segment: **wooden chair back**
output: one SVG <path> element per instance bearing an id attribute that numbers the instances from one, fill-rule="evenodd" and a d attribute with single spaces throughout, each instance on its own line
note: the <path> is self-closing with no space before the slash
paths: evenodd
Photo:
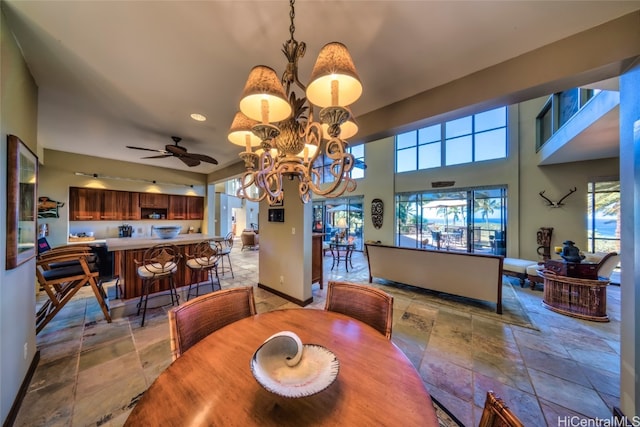
<path id="1" fill-rule="evenodd" d="M 40 307 L 36 314 L 36 334 L 40 332 L 81 288 L 86 284 L 90 285 L 107 321 L 111 322 L 106 295 L 98 278 L 99 272 L 96 264 L 89 261 L 94 257 L 91 248 L 87 246 L 66 246 L 52 249 L 40 255 L 37 262 L 36 275 L 39 284 L 46 293 L 49 299 Z"/>
<path id="2" fill-rule="evenodd" d="M 170 327 L 170 334 L 172 355 L 174 361 L 191 347 L 213 332 L 233 322 L 256 314 L 256 309 L 253 291 L 253 287 L 242 287 L 238 288 L 225 289 L 200 296 L 170 310 L 168 315 Z"/>
<path id="3" fill-rule="evenodd" d="M 391 339 L 392 333 L 393 307 L 393 297 L 385 292 L 374 287 L 347 282 L 329 281 L 328 285 L 325 310 L 342 313 L 361 321 L 373 327 L 381 333 L 388 339 Z"/>
<path id="4" fill-rule="evenodd" d="M 496 397 L 492 391 L 488 391 L 486 397 L 485 404 L 479 424 L 479 427 L 525 427 L 515 414 L 505 404 L 502 399 Z"/>

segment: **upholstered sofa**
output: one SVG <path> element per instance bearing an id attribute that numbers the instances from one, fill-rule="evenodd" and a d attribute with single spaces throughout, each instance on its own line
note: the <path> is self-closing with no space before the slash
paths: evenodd
<path id="1" fill-rule="evenodd" d="M 244 250 L 246 248 L 257 249 L 259 245 L 259 236 L 258 232 L 251 229 L 244 229 L 241 234 L 241 238 L 242 246 L 241 250 Z"/>
<path id="2" fill-rule="evenodd" d="M 369 270 L 369 283 L 375 277 L 422 288 L 495 303 L 497 313 L 502 315 L 502 289 L 503 257 L 495 255 L 474 254 L 461 252 L 431 250 L 372 244 L 365 244 Z"/>

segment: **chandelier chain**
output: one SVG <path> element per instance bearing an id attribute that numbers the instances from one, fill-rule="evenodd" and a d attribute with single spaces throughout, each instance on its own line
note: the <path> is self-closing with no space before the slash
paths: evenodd
<path id="1" fill-rule="evenodd" d="M 290 40 L 295 40 L 294 36 L 295 30 L 295 26 L 294 22 L 295 16 L 295 11 L 294 6 L 295 0 L 290 0 L 290 25 L 289 29 L 290 35 Z"/>

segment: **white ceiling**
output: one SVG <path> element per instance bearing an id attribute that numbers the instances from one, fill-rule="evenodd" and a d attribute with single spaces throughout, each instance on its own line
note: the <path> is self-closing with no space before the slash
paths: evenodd
<path id="1" fill-rule="evenodd" d="M 284 1 L 39 1 L 3 0 L 2 8 L 39 88 L 38 144 L 46 148 L 208 174 L 237 161 L 240 149 L 227 141 L 226 134 L 250 69 L 257 64 L 269 65 L 281 73 L 286 62 L 280 48 L 289 37 L 289 2 Z M 306 55 L 301 62 L 300 78 L 305 84 L 320 48 L 328 42 L 339 40 L 348 46 L 364 86 L 363 96 L 351 107 L 356 117 L 626 14 L 640 8 L 640 1 L 319 1 L 299 0 L 295 6 L 295 38 L 308 44 Z M 147 152 L 127 149 L 126 145 L 163 149 L 173 135 L 181 136 L 188 151 L 210 155 L 220 161 L 218 166 L 205 164 L 190 169 L 176 158 L 140 160 Z M 205 122 L 195 122 L 188 116 L 195 111 L 209 117 Z"/>

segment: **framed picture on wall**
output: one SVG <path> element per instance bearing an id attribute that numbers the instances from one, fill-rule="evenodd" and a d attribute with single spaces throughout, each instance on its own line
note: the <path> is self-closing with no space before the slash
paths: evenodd
<path id="1" fill-rule="evenodd" d="M 13 269 L 35 257 L 37 253 L 36 239 L 37 235 L 37 226 L 36 222 L 37 214 L 37 186 L 38 164 L 37 156 L 17 137 L 13 135 L 7 135 L 7 219 L 6 242 L 6 270 Z"/>

